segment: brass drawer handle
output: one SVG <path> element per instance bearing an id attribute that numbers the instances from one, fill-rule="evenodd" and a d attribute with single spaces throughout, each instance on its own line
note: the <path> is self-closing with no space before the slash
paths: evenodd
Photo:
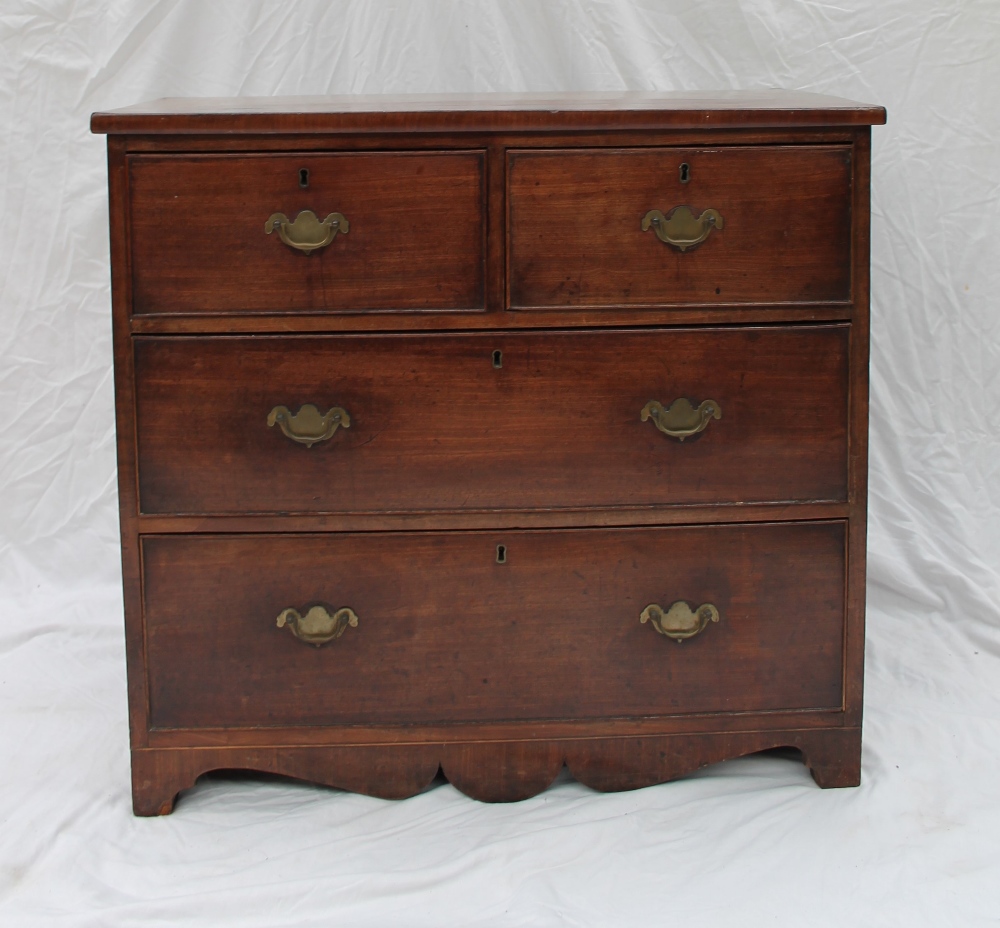
<path id="1" fill-rule="evenodd" d="M 660 210 L 651 210 L 643 218 L 641 224 L 642 231 L 647 231 L 652 226 L 657 236 L 662 242 L 678 248 L 682 252 L 705 241 L 714 228 L 722 230 L 724 223 L 723 218 L 716 209 L 706 209 L 696 218 L 688 206 L 677 206 L 665 216 Z"/>
<path id="2" fill-rule="evenodd" d="M 277 406 L 268 413 L 267 426 L 272 427 L 277 423 L 285 435 L 297 443 L 305 444 L 308 449 L 318 442 L 330 439 L 339 427 L 349 428 L 351 423 L 349 414 L 341 407 L 333 407 L 324 414 L 320 414 L 319 409 L 311 404 L 304 404 L 294 416 L 285 405 Z"/>
<path id="3" fill-rule="evenodd" d="M 297 215 L 294 221 L 290 222 L 285 214 L 280 212 L 272 214 L 265 223 L 265 233 L 269 234 L 276 229 L 282 242 L 291 247 L 308 255 L 330 244 L 339 232 L 349 233 L 349 223 L 345 216 L 338 212 L 329 213 L 322 221 L 310 210 L 304 210 Z"/>
<path id="4" fill-rule="evenodd" d="M 643 422 L 652 419 L 657 428 L 666 435 L 682 440 L 704 430 L 712 419 L 721 419 L 722 413 L 720 405 L 709 398 L 696 407 L 687 398 L 678 398 L 667 408 L 657 401 L 651 399 L 643 408 L 640 415 Z"/>
<path id="5" fill-rule="evenodd" d="M 304 642 L 318 647 L 341 636 L 348 626 L 357 627 L 358 617 L 351 608 L 346 607 L 336 610 L 332 615 L 324 605 L 314 605 L 309 608 L 304 616 L 293 608 L 284 609 L 277 617 L 277 628 L 287 626 L 295 637 Z"/>
<path id="6" fill-rule="evenodd" d="M 693 611 L 686 601 L 676 601 L 665 611 L 658 604 L 650 604 L 640 614 L 640 623 L 645 624 L 648 620 L 658 632 L 678 642 L 694 637 L 703 631 L 710 622 L 720 622 L 720 615 L 718 609 L 710 603 L 703 604 Z"/>

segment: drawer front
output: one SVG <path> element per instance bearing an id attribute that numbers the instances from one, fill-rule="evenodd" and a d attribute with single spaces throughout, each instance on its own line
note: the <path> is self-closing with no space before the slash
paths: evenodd
<path id="1" fill-rule="evenodd" d="M 481 310 L 484 306 L 485 219 L 484 214 L 484 153 L 460 152 L 262 155 L 134 156 L 129 159 L 130 209 L 134 313 L 336 312 L 447 310 Z M 331 235 L 334 221 L 339 224 L 330 244 L 309 253 L 282 241 L 282 234 L 305 248 Z M 320 222 L 335 214 L 342 216 L 317 230 L 307 228 L 301 214 L 308 209 Z M 282 213 L 289 225 L 272 224 L 266 229 L 269 218 Z"/>
<path id="2" fill-rule="evenodd" d="M 140 502 L 145 513 L 358 512 L 574 508 L 846 499 L 848 326 L 805 326 L 784 328 L 438 336 L 397 336 L 137 338 L 135 346 Z M 350 424 L 309 445 L 314 433 L 278 416 L 301 416 L 308 405 L 318 414 L 346 415 Z M 688 400 L 697 430 L 682 440 L 657 428 L 677 400 Z"/>
<path id="3" fill-rule="evenodd" d="M 836 523 L 503 533 L 146 537 L 143 544 L 146 639 L 151 718 L 153 727 L 276 726 L 674 715 L 841 707 L 844 620 L 844 526 Z M 654 603 L 667 610 L 677 600 L 696 608 L 714 606 L 719 619 L 679 645 L 640 617 Z M 318 647 L 294 635 L 289 608 L 304 616 L 315 602 L 325 603 L 328 615 L 349 607 L 357 623 Z M 506 563 L 497 564 L 496 545 L 505 544 Z"/>
<path id="4" fill-rule="evenodd" d="M 261 536 L 154 536 L 143 539 L 146 653 L 152 726 L 159 728 L 380 724 L 501 719 L 588 718 L 840 708 L 842 701 L 845 526 L 827 523 L 505 533 L 441 533 Z M 679 600 L 719 618 L 679 645 L 640 617 L 652 604 L 668 609 Z M 329 615 L 350 608 L 357 625 L 344 621 L 342 635 L 315 647 L 291 630 L 314 603 L 324 603 Z M 497 544 L 505 545 L 505 563 L 497 563 Z"/>
<path id="5" fill-rule="evenodd" d="M 850 300 L 851 156 L 848 146 L 798 146 L 582 151 L 511 152 L 508 157 L 509 261 L 509 297 L 511 308 L 654 307 L 675 304 L 719 304 L 807 302 L 842 302 Z"/>

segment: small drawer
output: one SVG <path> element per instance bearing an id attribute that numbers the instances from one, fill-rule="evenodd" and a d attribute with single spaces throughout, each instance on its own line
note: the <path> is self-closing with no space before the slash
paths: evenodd
<path id="1" fill-rule="evenodd" d="M 483 310 L 486 223 L 484 217 L 484 152 L 463 152 L 243 155 L 137 155 L 129 158 L 130 223 L 133 273 L 133 313 L 249 313 Z"/>
<path id="2" fill-rule="evenodd" d="M 146 337 L 134 339 L 141 512 L 152 514 L 331 513 L 553 509 L 760 502 L 845 501 L 847 488 L 848 325 L 773 328 L 567 332 L 519 334 L 286 337 Z"/>
<path id="3" fill-rule="evenodd" d="M 151 723 L 154 728 L 386 724 L 503 719 L 573 719 L 840 708 L 842 703 L 845 525 L 832 522 L 617 530 L 262 536 L 154 536 L 143 538 L 145 632 Z"/>
<path id="4" fill-rule="evenodd" d="M 509 303 L 511 309 L 630 308 L 724 304 L 841 303 L 851 300 L 851 149 L 846 146 L 761 146 L 706 149 L 692 148 L 556 151 L 511 151 L 508 156 Z"/>

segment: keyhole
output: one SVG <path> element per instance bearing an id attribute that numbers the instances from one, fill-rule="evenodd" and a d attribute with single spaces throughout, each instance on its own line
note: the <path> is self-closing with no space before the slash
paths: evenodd
<path id="1" fill-rule="evenodd" d="M 301 168 L 299 171 L 299 186 L 302 188 L 307 188 L 309 185 L 309 169 L 305 168 Z"/>
<path id="2" fill-rule="evenodd" d="M 685 184 L 689 182 L 690 178 L 690 168 L 689 164 L 685 162 L 680 164 L 679 169 L 679 178 L 681 183 Z"/>
<path id="3" fill-rule="evenodd" d="M 506 546 L 501 544 L 496 547 L 496 562 L 499 564 L 506 564 L 507 552 Z"/>
<path id="4" fill-rule="evenodd" d="M 492 364 L 493 368 L 498 369 L 502 369 L 502 351 L 498 350 L 494 350 L 492 354 Z"/>

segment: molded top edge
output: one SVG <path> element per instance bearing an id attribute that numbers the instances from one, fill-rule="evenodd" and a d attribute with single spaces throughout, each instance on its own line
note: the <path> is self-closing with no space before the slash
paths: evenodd
<path id="1" fill-rule="evenodd" d="M 94 133 L 122 134 L 219 133 L 284 133 L 422 131 L 521 131 L 623 129 L 853 125 L 885 124 L 885 108 L 811 92 L 774 90 L 700 92 L 610 92 L 431 95 L 426 94 L 243 98 L 189 98 L 163 99 L 92 115 L 91 128 Z"/>

